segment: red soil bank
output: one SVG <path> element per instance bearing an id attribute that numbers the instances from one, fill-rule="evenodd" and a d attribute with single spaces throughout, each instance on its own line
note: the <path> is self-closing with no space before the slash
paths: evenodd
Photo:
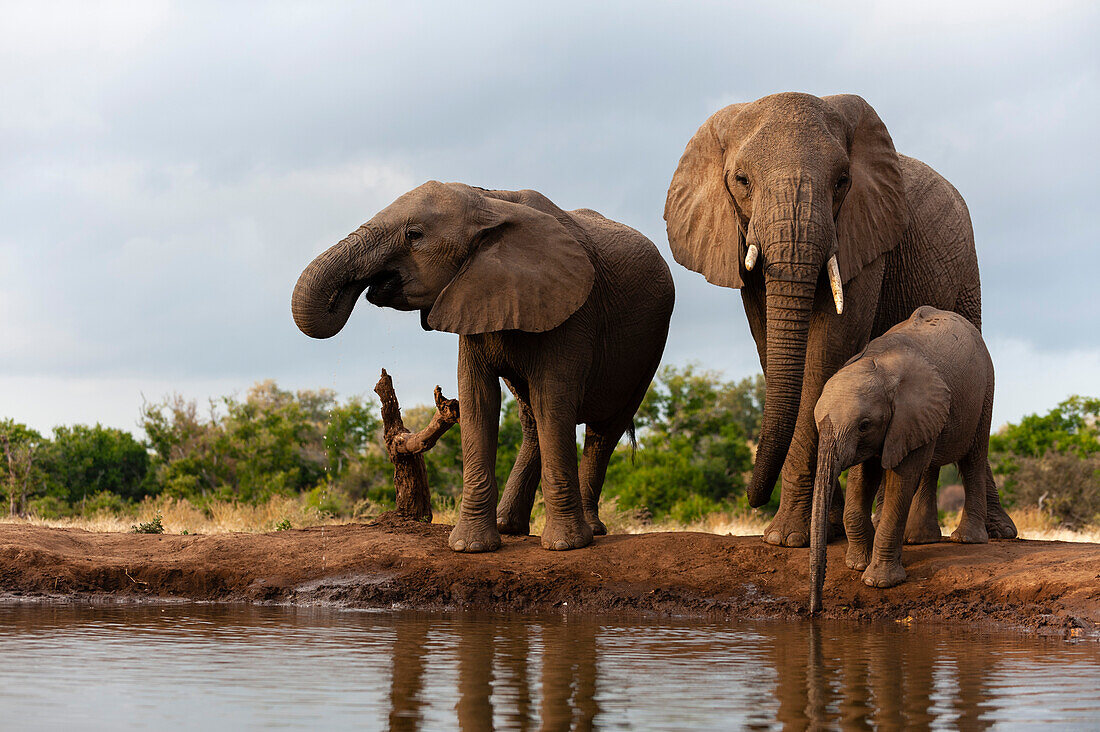
<path id="1" fill-rule="evenodd" d="M 506 538 L 499 552 L 479 555 L 455 554 L 446 547 L 449 527 L 406 522 L 388 514 L 375 522 L 265 534 L 181 535 L 135 535 L 0 524 L 0 596 L 132 600 L 164 598 L 216 601 L 327 603 L 354 607 L 467 608 L 483 610 L 588 613 L 650 613 L 741 618 L 784 618 L 805 615 L 808 596 L 808 550 L 771 547 L 756 537 L 735 537 L 683 532 L 600 537 L 589 548 L 559 553 L 542 550 L 536 537 Z M 1093 635 L 1100 626 L 1100 544 L 1015 541 L 966 546 L 947 543 L 904 548 L 908 581 L 884 591 L 867 587 L 843 564 L 844 542 L 830 545 L 823 617 L 831 618 L 1000 623 L 1031 629 Z"/>

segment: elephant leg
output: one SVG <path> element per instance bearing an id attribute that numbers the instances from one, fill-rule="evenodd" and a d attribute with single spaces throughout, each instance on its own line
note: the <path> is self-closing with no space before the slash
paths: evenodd
<path id="1" fill-rule="evenodd" d="M 848 546 L 845 563 L 849 568 L 859 571 L 864 571 L 870 562 L 875 532 L 870 519 L 871 504 L 882 481 L 882 469 L 878 460 L 870 460 L 854 466 L 849 469 L 844 507 L 844 525 L 848 541 Z"/>
<path id="2" fill-rule="evenodd" d="M 594 535 L 607 535 L 607 529 L 598 516 L 599 501 L 609 461 L 623 432 L 600 432 L 586 425 L 585 441 L 580 464 L 580 486 L 582 505 L 585 519 L 591 527 Z"/>
<path id="3" fill-rule="evenodd" d="M 882 263 L 872 263 L 845 287 L 846 299 L 849 303 L 843 316 L 836 315 L 830 291 L 827 286 L 818 287 L 807 338 L 807 348 L 799 410 L 793 435 L 782 471 L 782 489 L 779 509 L 764 533 L 764 540 L 769 544 L 797 547 L 808 546 L 813 486 L 816 469 L 818 438 L 813 412 L 826 382 L 850 357 L 861 350 L 869 341 L 882 281 Z M 841 535 L 843 524 L 833 525 L 832 520 L 840 521 L 841 515 L 830 513 L 830 535 Z M 837 499 L 833 505 L 842 505 Z"/>
<path id="4" fill-rule="evenodd" d="M 1001 504 L 996 483 L 987 458 L 985 467 L 986 497 L 986 527 L 989 538 L 998 539 L 1013 539 L 1017 537 L 1018 531 L 1013 521 Z"/>
<path id="5" fill-rule="evenodd" d="M 989 538 L 986 526 L 987 494 L 986 487 L 986 479 L 988 467 L 987 448 L 983 446 L 973 450 L 958 463 L 965 491 L 964 505 L 960 516 L 959 525 L 950 536 L 951 541 L 963 543 L 987 543 Z"/>
<path id="6" fill-rule="evenodd" d="M 497 526 L 500 534 L 524 536 L 530 534 L 530 517 L 540 479 L 541 463 L 536 421 L 528 400 L 518 393 L 509 381 L 505 380 L 517 402 L 522 433 L 522 441 L 513 467 L 510 473 L 497 510 Z"/>
<path id="7" fill-rule="evenodd" d="M 565 379 L 541 384 L 532 389 L 532 402 L 542 459 L 542 488 L 546 512 L 546 520 L 541 539 L 542 547 L 553 550 L 566 550 L 584 547 L 592 542 L 593 530 L 584 517 L 580 491 L 575 427 L 578 408 L 577 383 L 583 383 L 582 379 Z"/>
<path id="8" fill-rule="evenodd" d="M 983 467 L 986 502 L 985 524 L 988 537 L 998 539 L 1011 539 L 1016 538 L 1018 534 L 1016 526 L 1001 504 L 998 490 L 988 460 L 988 433 L 992 418 L 993 393 L 991 388 L 986 397 L 981 420 L 979 424 L 979 444 L 985 454 L 980 458 L 975 458 Z"/>
<path id="9" fill-rule="evenodd" d="M 938 519 L 938 509 L 936 500 L 940 467 L 931 464 L 922 477 L 911 507 L 905 530 L 905 544 L 920 544 L 935 543 L 942 540 Z"/>
<path id="10" fill-rule="evenodd" d="M 882 508 L 885 498 L 885 493 L 884 486 L 880 483 L 875 495 L 872 506 L 871 521 L 873 527 L 877 529 Z"/>
<path id="11" fill-rule="evenodd" d="M 879 525 L 876 529 L 871 561 L 862 575 L 865 584 L 881 588 L 892 587 L 904 581 L 906 574 L 901 562 L 901 555 L 905 529 L 909 511 L 914 496 L 931 460 L 932 445 L 927 445 L 908 455 L 896 469 L 884 471 L 883 484 L 885 491 L 885 500 L 881 510 Z"/>
<path id="12" fill-rule="evenodd" d="M 465 552 L 492 551 L 500 547 L 500 536 L 496 524 L 496 509 L 498 497 L 495 469 L 501 396 L 498 378 L 466 343 L 466 339 L 460 339 L 458 380 L 459 398 L 461 406 L 460 419 L 463 460 L 463 493 L 459 519 L 449 537 L 449 545 L 454 551 Z"/>

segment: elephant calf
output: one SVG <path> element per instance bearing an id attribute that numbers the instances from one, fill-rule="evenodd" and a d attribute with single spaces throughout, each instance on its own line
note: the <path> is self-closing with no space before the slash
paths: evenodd
<path id="1" fill-rule="evenodd" d="M 966 543 L 988 542 L 986 525 L 987 491 L 996 490 L 987 457 L 994 390 L 994 373 L 991 359 L 978 329 L 961 315 L 924 306 L 876 339 L 827 381 L 814 411 L 819 441 L 811 526 L 811 611 L 820 609 L 825 570 L 827 518 L 833 485 L 844 468 L 855 466 L 849 474 L 843 519 L 849 542 L 846 563 L 850 568 L 863 571 L 863 581 L 870 586 L 892 587 L 907 577 L 900 560 L 909 506 L 918 488 L 934 493 L 941 465 L 957 463 L 965 486 L 965 503 L 958 526 L 950 540 Z M 876 532 L 870 523 L 870 509 L 880 481 L 884 484 L 884 500 Z"/>
<path id="2" fill-rule="evenodd" d="M 674 300 L 672 274 L 654 245 L 639 232 L 586 209 L 565 212 L 538 192 L 487 190 L 433 180 L 403 195 L 359 229 L 315 259 L 301 274 L 293 295 L 292 311 L 299 329 L 312 337 L 327 338 L 341 331 L 362 291 L 373 305 L 419 312 L 422 327 L 459 334 L 458 382 L 463 458 L 463 494 L 460 517 L 448 540 L 454 551 L 487 552 L 500 547 L 500 532 L 527 535 L 535 491 L 541 479 L 547 514 L 541 545 L 560 551 L 589 545 L 595 533 L 607 533 L 598 517 L 598 501 L 610 455 L 631 422 L 659 363 L 666 339 Z M 524 439 L 499 507 L 495 471 L 502 376 L 518 400 Z M 578 473 L 575 429 L 586 423 L 585 445 Z"/>

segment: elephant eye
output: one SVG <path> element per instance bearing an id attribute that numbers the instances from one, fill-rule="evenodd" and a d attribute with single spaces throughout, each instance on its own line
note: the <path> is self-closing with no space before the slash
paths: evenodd
<path id="1" fill-rule="evenodd" d="M 842 190 L 848 185 L 850 181 L 850 177 L 848 173 L 842 173 L 839 177 L 837 181 L 835 186 L 838 191 Z"/>
<path id="2" fill-rule="evenodd" d="M 749 180 L 746 175 L 742 172 L 737 172 L 734 177 L 737 184 L 744 187 L 748 187 L 749 184 Z"/>
<path id="3" fill-rule="evenodd" d="M 421 230 L 414 228 L 408 228 L 405 233 L 406 238 L 408 241 L 413 242 L 420 240 L 423 236 L 423 232 Z"/>
<path id="4" fill-rule="evenodd" d="M 865 418 L 859 422 L 858 428 L 860 432 L 866 432 L 871 429 L 872 424 L 871 419 Z"/>

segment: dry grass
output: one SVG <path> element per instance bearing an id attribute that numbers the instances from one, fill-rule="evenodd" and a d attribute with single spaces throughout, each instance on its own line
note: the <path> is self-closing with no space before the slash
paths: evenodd
<path id="1" fill-rule="evenodd" d="M 134 524 L 151 521 L 159 512 L 166 533 L 210 534 L 240 532 L 249 533 L 261 533 L 275 530 L 277 525 L 288 520 L 293 528 L 342 523 L 347 520 L 329 516 L 306 504 L 302 499 L 279 496 L 257 505 L 226 501 L 209 502 L 206 511 L 184 499 L 163 498 L 142 502 L 133 516 L 107 512 L 101 512 L 94 515 L 49 519 L 32 516 L 25 518 L 0 517 L 0 522 L 18 522 L 32 525 L 78 529 L 97 532 L 129 532 Z"/>
<path id="2" fill-rule="evenodd" d="M 129 532 L 134 524 L 151 521 L 159 511 L 166 533 L 178 534 L 259 533 L 273 531 L 281 522 L 288 521 L 296 528 L 370 520 L 384 509 L 377 506 L 356 505 L 353 516 L 331 516 L 306 503 L 306 499 L 276 496 L 259 505 L 222 501 L 211 502 L 205 510 L 186 500 L 163 498 L 144 501 L 132 516 L 104 512 L 92 516 L 48 519 L 33 516 L 25 518 L 0 517 L 0 522 L 79 529 L 98 532 Z M 770 519 L 766 515 L 751 513 L 713 513 L 689 524 L 667 520 L 653 522 L 644 520 L 634 511 L 619 508 L 614 499 L 601 502 L 601 517 L 612 534 L 635 534 L 666 531 L 690 531 L 733 536 L 760 535 Z M 1100 527 L 1089 527 L 1081 531 L 1071 531 L 1060 527 L 1046 514 L 1033 508 L 1010 511 L 1022 539 L 1100 543 Z M 434 506 L 433 522 L 452 525 L 458 520 L 458 508 L 455 503 Z M 540 534 L 545 523 L 545 512 L 540 494 L 534 507 L 531 530 L 534 535 Z M 946 535 L 957 525 L 957 515 L 948 515 L 941 526 Z"/>

